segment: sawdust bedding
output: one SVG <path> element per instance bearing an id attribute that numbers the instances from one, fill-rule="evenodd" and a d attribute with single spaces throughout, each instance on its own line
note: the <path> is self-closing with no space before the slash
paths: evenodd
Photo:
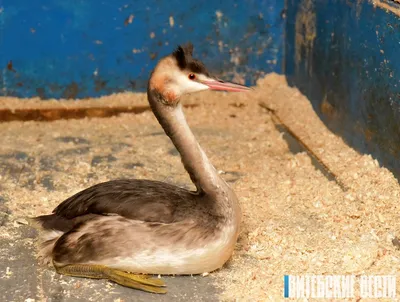
<path id="1" fill-rule="evenodd" d="M 227 181 L 231 183 L 240 200 L 243 211 L 243 225 L 235 253 L 225 268 L 207 276 L 221 289 L 221 301 L 276 301 L 282 299 L 284 274 L 398 274 L 400 253 L 392 243 L 400 228 L 397 216 L 400 187 L 391 172 L 380 166 L 371 156 L 358 154 L 324 126 L 312 109 L 308 100 L 297 90 L 287 86 L 284 77 L 272 74 L 259 81 L 255 90 L 247 94 L 201 93 L 188 97 L 186 102 L 200 104 L 195 108 L 185 109 L 188 122 L 213 163 Z M 189 180 L 171 143 L 164 134 L 151 112 L 136 115 L 126 114 L 106 119 L 61 120 L 49 123 L 29 122 L 13 122 L 0 124 L 1 152 L 3 164 L 1 168 L 1 191 L 10 214 L 9 223 L 3 227 L 0 237 L 12 236 L 14 229 L 24 222 L 23 217 L 49 213 L 59 202 L 82 189 L 98 182 L 121 177 L 130 177 L 154 179 L 170 182 L 191 188 Z M 292 153 L 287 142 L 287 135 L 278 130 L 272 114 L 258 105 L 263 102 L 275 110 L 277 116 L 302 139 L 347 188 L 343 189 L 337 182 L 327 179 L 322 172 L 313 165 L 309 155 L 305 152 Z M 105 97 L 100 101 L 109 104 L 114 102 L 144 104 L 146 95 L 128 93 Z M 18 106 L 14 99 L 7 106 Z M 2 104 L 6 104 L 8 99 L 2 99 Z"/>

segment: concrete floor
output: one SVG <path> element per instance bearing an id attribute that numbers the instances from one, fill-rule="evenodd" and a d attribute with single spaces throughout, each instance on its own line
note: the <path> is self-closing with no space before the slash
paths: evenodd
<path id="1" fill-rule="evenodd" d="M 193 277 L 165 277 L 169 292 L 165 295 L 151 294 L 123 287 L 104 280 L 92 280 L 75 278 L 56 274 L 53 269 L 38 266 L 32 241 L 36 236 L 36 232 L 26 225 L 20 225 L 13 235 L 12 239 L 0 241 L 0 258 L 7 257 L 8 261 L 0 261 L 0 286 L 1 290 L 0 300 L 5 302 L 34 301 L 59 302 L 64 301 L 78 302 L 95 301 L 103 302 L 110 301 L 136 301 L 140 302 L 151 301 L 159 302 L 168 301 L 188 301 L 194 299 L 198 301 L 217 301 L 217 290 L 214 286 L 211 278 L 199 276 Z"/>

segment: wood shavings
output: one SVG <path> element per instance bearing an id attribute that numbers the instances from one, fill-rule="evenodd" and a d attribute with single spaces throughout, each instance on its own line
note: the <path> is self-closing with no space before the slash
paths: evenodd
<path id="1" fill-rule="evenodd" d="M 344 143 L 342 139 L 329 131 L 316 115 L 307 99 L 294 88 L 289 88 L 283 76 L 272 74 L 260 80 L 256 89 L 247 94 L 199 93 L 184 98 L 184 103 L 199 104 L 197 108 L 185 108 L 187 119 L 196 136 L 222 177 L 229 180 L 240 200 L 243 212 L 243 223 L 240 237 L 233 257 L 227 266 L 207 277 L 221 287 L 221 300 L 230 301 L 236 300 L 279 301 L 282 297 L 282 279 L 284 274 L 345 274 L 362 272 L 368 274 L 395 274 L 400 278 L 400 254 L 399 245 L 400 223 L 397 217 L 400 188 L 392 174 L 369 155 L 360 155 Z M 114 118 L 67 121 L 61 120 L 49 123 L 25 122 L 12 122 L 0 125 L 0 135 L 3 141 L 0 151 L 9 170 L 0 170 L 2 190 L 1 194 L 7 197 L 7 206 L 12 213 L 6 228 L 0 235 L 3 238 L 12 236 L 13 222 L 16 218 L 50 213 L 59 202 L 86 187 L 104 181 L 121 177 L 147 178 L 170 182 L 190 188 L 191 184 L 171 143 L 165 136 L 151 112 L 145 112 L 136 115 L 124 114 Z M 263 101 L 307 146 L 346 187 L 346 191 L 329 179 L 316 167 L 307 152 L 292 153 L 287 138 L 276 126 L 269 112 L 258 105 Z M 89 106 L 100 101 L 109 106 L 120 103 L 145 104 L 145 94 L 115 94 L 105 98 L 84 101 Z M 18 106 L 20 100 L 8 104 Z M 236 107 L 229 104 L 245 104 Z"/>

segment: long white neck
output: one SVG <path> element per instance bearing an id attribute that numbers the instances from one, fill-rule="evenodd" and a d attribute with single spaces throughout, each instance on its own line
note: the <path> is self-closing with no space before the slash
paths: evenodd
<path id="1" fill-rule="evenodd" d="M 182 162 L 192 181 L 197 189 L 198 193 L 205 193 L 208 195 L 213 195 L 219 191 L 230 190 L 227 184 L 222 180 L 197 141 L 187 123 L 180 103 L 176 106 L 167 106 L 163 104 L 162 95 L 153 90 L 149 90 L 148 93 L 149 102 L 156 117 L 166 133 L 170 138 L 181 156 Z"/>

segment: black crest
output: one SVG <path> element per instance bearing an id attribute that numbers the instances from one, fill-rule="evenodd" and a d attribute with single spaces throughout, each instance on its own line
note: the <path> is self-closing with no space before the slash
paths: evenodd
<path id="1" fill-rule="evenodd" d="M 199 73 L 207 75 L 209 75 L 209 74 L 205 66 L 202 62 L 198 60 L 193 58 L 192 54 L 194 49 L 193 44 L 189 42 L 190 43 L 188 43 L 184 45 L 179 45 L 172 55 L 176 58 L 178 65 L 181 70 L 185 69 L 195 73 Z"/>

